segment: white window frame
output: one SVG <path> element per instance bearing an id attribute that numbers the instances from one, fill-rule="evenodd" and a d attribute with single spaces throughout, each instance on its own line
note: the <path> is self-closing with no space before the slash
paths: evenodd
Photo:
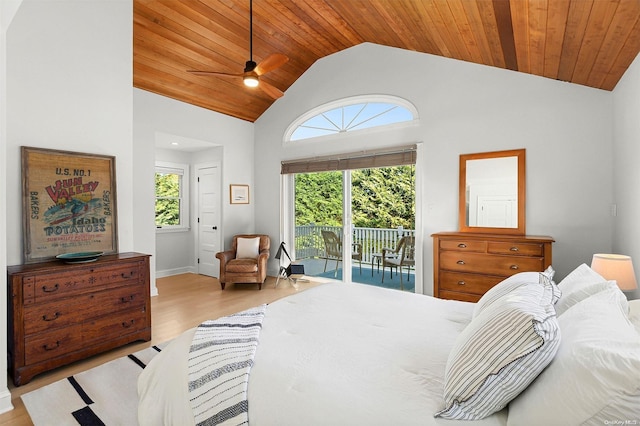
<path id="1" fill-rule="evenodd" d="M 290 140 L 294 132 L 304 123 L 311 118 L 336 109 L 358 104 L 373 103 L 385 103 L 401 107 L 406 109 L 413 115 L 413 120 L 397 122 L 384 125 L 351 130 L 348 131 L 349 134 L 372 132 L 414 126 L 419 123 L 417 108 L 410 102 L 405 99 L 396 96 L 376 94 L 377 95 L 363 95 L 350 97 L 327 103 L 314 108 L 300 116 L 289 125 L 283 136 L 283 146 L 294 145 L 309 143 L 341 137 L 341 133 L 330 134 L 295 140 Z"/>
<path id="2" fill-rule="evenodd" d="M 156 161 L 155 165 L 154 180 L 154 207 L 157 197 L 155 193 L 155 173 L 171 173 L 181 175 L 180 184 L 180 193 L 179 197 L 180 209 L 180 225 L 174 225 L 156 226 L 156 233 L 179 232 L 185 232 L 190 230 L 190 216 L 189 209 L 190 203 L 189 194 L 190 168 L 188 164 Z M 154 224 L 155 222 L 155 213 L 154 215 Z"/>

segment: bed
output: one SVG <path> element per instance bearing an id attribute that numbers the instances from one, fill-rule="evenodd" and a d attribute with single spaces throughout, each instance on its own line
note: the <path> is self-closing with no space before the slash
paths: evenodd
<path id="1" fill-rule="evenodd" d="M 227 424 L 248 420 L 250 425 L 468 425 L 470 419 L 476 425 L 579 424 L 605 424 L 611 421 L 640 421 L 640 305 L 636 302 L 629 303 L 614 283 L 601 277 L 583 264 L 556 285 L 552 270 L 541 273 L 522 273 L 509 278 L 487 293 L 478 303 L 459 302 L 356 284 L 331 283 L 320 285 L 272 303 L 259 312 L 261 324 L 253 329 L 259 336 L 249 364 L 247 382 L 236 386 L 245 411 Z M 219 423 L 194 412 L 193 363 L 213 355 L 193 354 L 201 327 L 186 331 L 163 350 L 145 369 L 138 380 L 139 406 L 138 418 L 141 425 Z M 234 321 L 225 317 L 211 322 L 207 329 Z M 207 398 L 206 404 L 220 404 L 220 398 Z M 524 326 L 514 337 L 510 336 L 521 322 Z M 498 317 L 509 326 L 494 323 Z"/>

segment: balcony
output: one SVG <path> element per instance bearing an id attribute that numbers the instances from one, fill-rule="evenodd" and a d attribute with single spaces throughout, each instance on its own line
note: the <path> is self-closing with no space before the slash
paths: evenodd
<path id="1" fill-rule="evenodd" d="M 355 227 L 353 231 L 352 238 L 353 242 L 362 245 L 362 265 L 354 260 L 352 266 L 352 282 L 401 289 L 398 272 L 390 273 L 388 267 L 383 284 L 382 279 L 382 271 L 379 264 L 382 248 L 395 248 L 399 240 L 405 236 L 415 236 L 415 231 L 401 228 L 361 228 Z M 295 227 L 295 251 L 296 263 L 305 264 L 305 275 L 342 279 L 342 262 L 339 263 L 338 273 L 334 275 L 335 267 L 335 260 L 329 260 L 325 271 L 326 259 L 324 241 L 320 231 L 327 230 L 332 231 L 341 238 L 344 228 L 336 226 L 305 225 Z M 415 285 L 415 276 L 413 270 L 404 269 L 403 283 L 402 288 L 407 291 L 414 291 Z"/>

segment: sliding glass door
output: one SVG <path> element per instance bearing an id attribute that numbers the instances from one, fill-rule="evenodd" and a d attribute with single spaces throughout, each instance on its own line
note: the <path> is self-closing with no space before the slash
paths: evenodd
<path id="1" fill-rule="evenodd" d="M 297 263 L 304 263 L 306 275 L 399 289 L 413 292 L 415 288 L 414 230 L 415 226 L 415 166 L 411 164 L 396 166 L 294 174 L 294 190 L 295 250 Z"/>

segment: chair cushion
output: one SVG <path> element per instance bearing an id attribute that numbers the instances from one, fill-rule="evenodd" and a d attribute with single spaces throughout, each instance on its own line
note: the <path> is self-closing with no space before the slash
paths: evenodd
<path id="1" fill-rule="evenodd" d="M 260 237 L 249 238 L 237 237 L 237 242 L 236 259 L 254 259 L 258 257 L 259 251 Z"/>
<path id="2" fill-rule="evenodd" d="M 226 273 L 255 273 L 258 269 L 257 261 L 254 257 L 254 259 L 234 259 L 229 261 L 226 266 Z"/>

